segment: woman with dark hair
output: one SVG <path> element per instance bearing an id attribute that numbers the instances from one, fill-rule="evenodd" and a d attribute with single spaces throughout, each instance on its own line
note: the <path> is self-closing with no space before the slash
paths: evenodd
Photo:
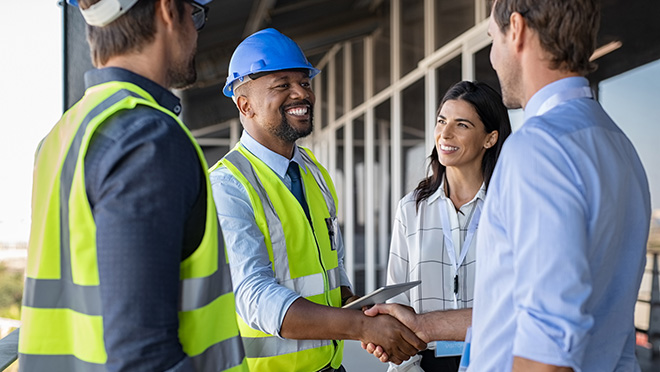
<path id="1" fill-rule="evenodd" d="M 432 311 L 471 308 L 473 303 L 475 264 L 475 234 L 487 188 L 503 143 L 512 131 L 507 111 L 499 94 L 485 83 L 463 81 L 456 84 L 449 89 L 440 103 L 435 129 L 435 145 L 429 158 L 429 176 L 421 181 L 415 190 L 404 197 L 399 203 L 394 225 L 388 266 L 387 285 L 417 280 L 423 280 L 420 285 L 388 301 L 410 306 L 419 314 Z M 390 371 L 458 371 L 460 357 L 435 358 L 433 350 L 427 349 L 400 366 L 390 365 Z M 431 349 L 435 343 L 429 343 Z"/>

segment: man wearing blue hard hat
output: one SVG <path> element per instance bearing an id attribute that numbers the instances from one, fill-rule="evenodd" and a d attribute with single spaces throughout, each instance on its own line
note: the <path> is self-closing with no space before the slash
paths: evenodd
<path id="1" fill-rule="evenodd" d="M 265 29 L 246 38 L 236 49 L 230 61 L 228 77 L 222 92 L 236 103 L 244 129 L 240 143 L 211 169 L 211 181 L 219 218 L 225 236 L 236 298 L 239 327 L 250 369 L 256 371 L 342 371 L 343 339 L 352 339 L 381 345 L 395 362 L 399 363 L 425 348 L 425 344 L 397 320 L 389 316 L 367 317 L 360 310 L 340 309 L 342 305 L 354 299 L 343 264 L 344 248 L 336 216 L 337 198 L 331 178 L 310 150 L 296 145 L 296 140 L 312 133 L 315 96 L 311 88 L 311 79 L 320 72 L 309 63 L 299 46 L 288 37 L 273 29 Z"/>
<path id="2" fill-rule="evenodd" d="M 84 97 L 65 113 L 39 147 L 35 160 L 32 219 L 19 345 L 19 369 L 25 371 L 248 371 L 235 314 L 235 303 L 223 242 L 202 151 L 177 115 L 182 111 L 179 99 L 168 90 L 188 86 L 196 80 L 194 60 L 198 32 L 205 24 L 208 0 L 68 0 L 70 4 L 79 7 L 87 25 L 87 36 L 95 69 L 85 74 L 86 90 Z"/>

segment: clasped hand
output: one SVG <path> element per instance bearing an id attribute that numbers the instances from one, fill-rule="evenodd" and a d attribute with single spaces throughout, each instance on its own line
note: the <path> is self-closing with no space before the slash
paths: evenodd
<path id="1" fill-rule="evenodd" d="M 397 344 L 395 339 L 389 340 L 395 343 L 381 343 L 380 341 L 372 342 L 361 341 L 362 348 L 376 357 L 383 363 L 390 362 L 398 365 L 407 360 L 418 352 L 425 349 L 428 338 L 421 331 L 417 323 L 416 315 L 413 309 L 409 307 L 397 304 L 378 304 L 364 310 L 364 314 L 371 317 L 386 319 L 398 323 L 397 327 L 402 327 L 406 329 L 402 334 L 406 342 Z M 377 331 L 382 332 L 387 328 L 379 328 Z M 387 327 L 389 325 L 383 324 L 383 327 Z M 411 337 L 411 332 L 414 337 Z"/>

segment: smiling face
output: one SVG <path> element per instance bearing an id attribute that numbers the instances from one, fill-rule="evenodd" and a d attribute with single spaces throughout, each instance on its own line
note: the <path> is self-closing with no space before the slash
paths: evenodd
<path id="1" fill-rule="evenodd" d="M 446 167 L 454 167 L 458 168 L 467 167 L 481 170 L 482 159 L 487 149 L 493 146 L 497 140 L 497 130 L 487 134 L 484 125 L 476 111 L 470 103 L 460 100 L 449 100 L 444 103 L 437 117 L 435 132 L 435 141 L 440 163 Z"/>
<path id="2" fill-rule="evenodd" d="M 246 84 L 246 92 L 252 112 L 248 112 L 248 116 L 257 124 L 254 130 L 267 137 L 271 137 L 288 144 L 293 144 L 297 139 L 309 135 L 313 129 L 313 109 L 315 98 L 307 72 L 294 70 L 287 70 L 270 73 Z"/>

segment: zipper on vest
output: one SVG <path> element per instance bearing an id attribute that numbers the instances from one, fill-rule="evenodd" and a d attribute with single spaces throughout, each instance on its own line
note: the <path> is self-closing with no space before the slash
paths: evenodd
<path id="1" fill-rule="evenodd" d="M 322 273 L 324 281 L 324 294 L 326 301 L 326 305 L 332 306 L 329 295 L 330 295 L 329 282 L 327 271 L 324 264 L 321 251 L 318 242 L 313 225 L 310 220 L 310 226 L 314 240 L 316 246 L 320 264 L 322 269 Z"/>

